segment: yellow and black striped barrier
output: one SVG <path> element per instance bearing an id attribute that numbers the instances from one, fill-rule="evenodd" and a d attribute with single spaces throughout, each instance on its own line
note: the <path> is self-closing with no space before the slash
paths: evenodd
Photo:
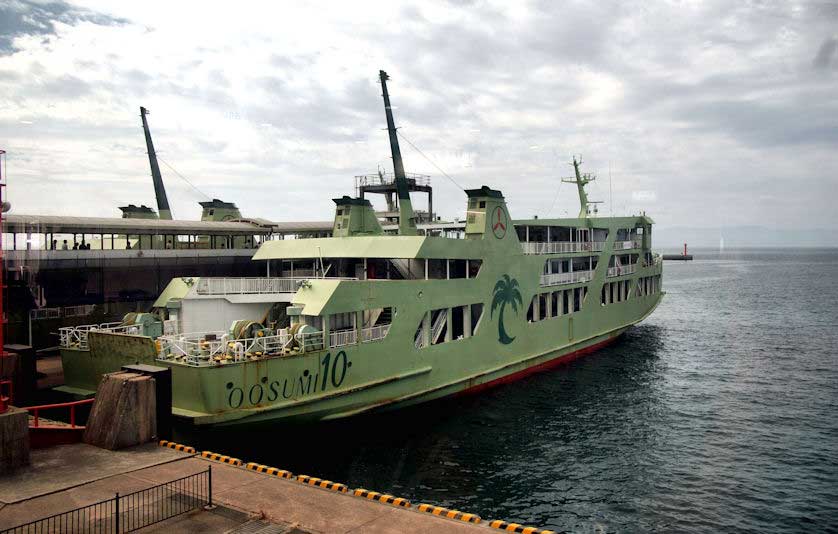
<path id="1" fill-rule="evenodd" d="M 475 514 L 461 512 L 456 510 L 450 510 L 445 508 L 427 504 L 421 504 L 417 506 L 419 511 L 433 514 L 439 516 L 471 523 L 479 523 L 482 521 L 480 517 Z"/>
<path id="2" fill-rule="evenodd" d="M 493 528 L 499 529 L 504 531 L 517 533 L 520 534 L 556 534 L 554 531 L 541 529 L 533 527 L 527 527 L 514 523 L 510 523 L 500 520 L 493 520 L 488 524 Z"/>
<path id="3" fill-rule="evenodd" d="M 193 454 L 197 451 L 192 447 L 165 440 L 159 441 L 159 446 L 165 447 L 187 453 Z"/>
<path id="4" fill-rule="evenodd" d="M 370 491 L 362 488 L 354 489 L 353 495 L 371 500 L 375 500 L 386 504 L 390 504 L 394 506 L 408 508 L 412 506 L 407 499 L 396 497 L 386 494 L 382 494 L 374 491 Z"/>
<path id="5" fill-rule="evenodd" d="M 248 469 L 267 474 L 283 478 L 289 479 L 293 478 L 293 473 L 288 471 L 252 462 L 249 462 L 244 466 Z"/>
<path id="6" fill-rule="evenodd" d="M 244 463 L 240 459 L 207 451 L 203 451 L 201 454 L 202 457 L 207 459 L 224 463 L 235 466 L 240 466 Z"/>
<path id="7" fill-rule="evenodd" d="M 309 485 L 344 493 L 348 493 L 348 487 L 343 484 L 304 475 L 297 475 L 296 480 L 302 483 Z"/>

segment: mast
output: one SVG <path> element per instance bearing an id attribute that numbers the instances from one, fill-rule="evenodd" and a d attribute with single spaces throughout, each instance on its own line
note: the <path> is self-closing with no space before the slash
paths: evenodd
<path id="1" fill-rule="evenodd" d="M 149 112 L 147 109 L 141 106 L 140 108 L 143 127 L 152 176 L 159 216 L 160 219 L 171 220 L 172 216 L 157 159 L 146 117 Z"/>
<path id="2" fill-rule="evenodd" d="M 578 163 L 574 155 L 573 160 L 573 165 L 575 173 L 575 179 L 562 179 L 562 182 L 569 183 L 573 183 L 577 185 L 580 202 L 580 207 L 579 218 L 586 218 L 589 214 L 589 204 L 596 204 L 601 202 L 599 201 L 589 201 L 584 186 L 595 180 L 594 176 L 587 173 L 583 175 L 580 171 L 581 158 Z"/>
<path id="3" fill-rule="evenodd" d="M 386 81 L 389 77 L 385 71 L 380 70 L 379 74 L 382 87 L 385 109 L 394 169 L 395 180 L 399 206 L 399 235 L 417 235 L 417 231 L 405 173 L 392 112 Z"/>

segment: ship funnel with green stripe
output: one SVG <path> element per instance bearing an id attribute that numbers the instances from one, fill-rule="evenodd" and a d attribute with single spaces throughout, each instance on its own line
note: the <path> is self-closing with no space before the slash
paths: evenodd
<path id="1" fill-rule="evenodd" d="M 382 69 L 379 74 L 382 88 L 388 129 L 394 169 L 395 181 L 397 192 L 399 208 L 399 235 L 417 235 L 416 223 L 409 194 L 408 186 L 401 155 L 388 92 L 386 82 L 390 77 Z"/>

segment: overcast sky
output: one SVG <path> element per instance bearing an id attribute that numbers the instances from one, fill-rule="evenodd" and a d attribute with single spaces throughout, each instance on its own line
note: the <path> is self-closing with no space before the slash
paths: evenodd
<path id="1" fill-rule="evenodd" d="M 558 180 L 571 173 L 570 156 L 581 153 L 585 169 L 599 175 L 590 192 L 608 215 L 646 210 L 662 227 L 740 225 L 838 228 L 838 2 L 540 2 L 417 2 L 251 3 L 119 2 L 91 0 L 70 3 L 5 0 L 0 7 L 0 145 L 7 153 L 8 193 L 14 212 L 119 216 L 118 206 L 133 202 L 156 207 L 139 117 L 140 104 L 152 110 L 149 120 L 175 218 L 199 218 L 202 196 L 171 170 L 170 165 L 205 194 L 237 203 L 244 214 L 279 220 L 331 219 L 334 197 L 352 193 L 354 175 L 374 172 L 379 164 L 392 171 L 377 73 L 382 68 L 392 76 L 389 87 L 399 130 L 429 159 L 402 142 L 406 170 L 433 175 L 436 210 L 449 219 L 463 214 L 465 194 L 431 164 L 431 160 L 465 189 L 486 184 L 505 192 L 513 217 L 563 216 L 579 209 L 574 189 Z"/>

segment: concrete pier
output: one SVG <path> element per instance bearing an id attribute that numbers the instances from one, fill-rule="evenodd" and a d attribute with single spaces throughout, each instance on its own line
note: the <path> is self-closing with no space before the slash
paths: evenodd
<path id="1" fill-rule="evenodd" d="M 28 421 L 28 411 L 11 406 L 6 411 L 0 414 L 0 475 L 12 472 L 30 463 L 30 451 Z"/>
<path id="2" fill-rule="evenodd" d="M 125 494 L 206 470 L 211 464 L 213 501 L 220 508 L 212 511 L 198 511 L 171 519 L 147 530 L 164 532 L 226 531 L 237 525 L 258 522 L 276 524 L 276 532 L 298 533 L 402 533 L 406 532 L 439 533 L 499 532 L 484 524 L 473 524 L 417 511 L 417 502 L 410 508 L 399 507 L 343 493 L 333 491 L 203 458 L 199 456 L 149 444 L 119 451 L 110 451 L 83 444 L 73 444 L 32 452 L 32 466 L 18 470 L 14 475 L 0 477 L 0 530 L 110 498 L 117 492 Z"/>

